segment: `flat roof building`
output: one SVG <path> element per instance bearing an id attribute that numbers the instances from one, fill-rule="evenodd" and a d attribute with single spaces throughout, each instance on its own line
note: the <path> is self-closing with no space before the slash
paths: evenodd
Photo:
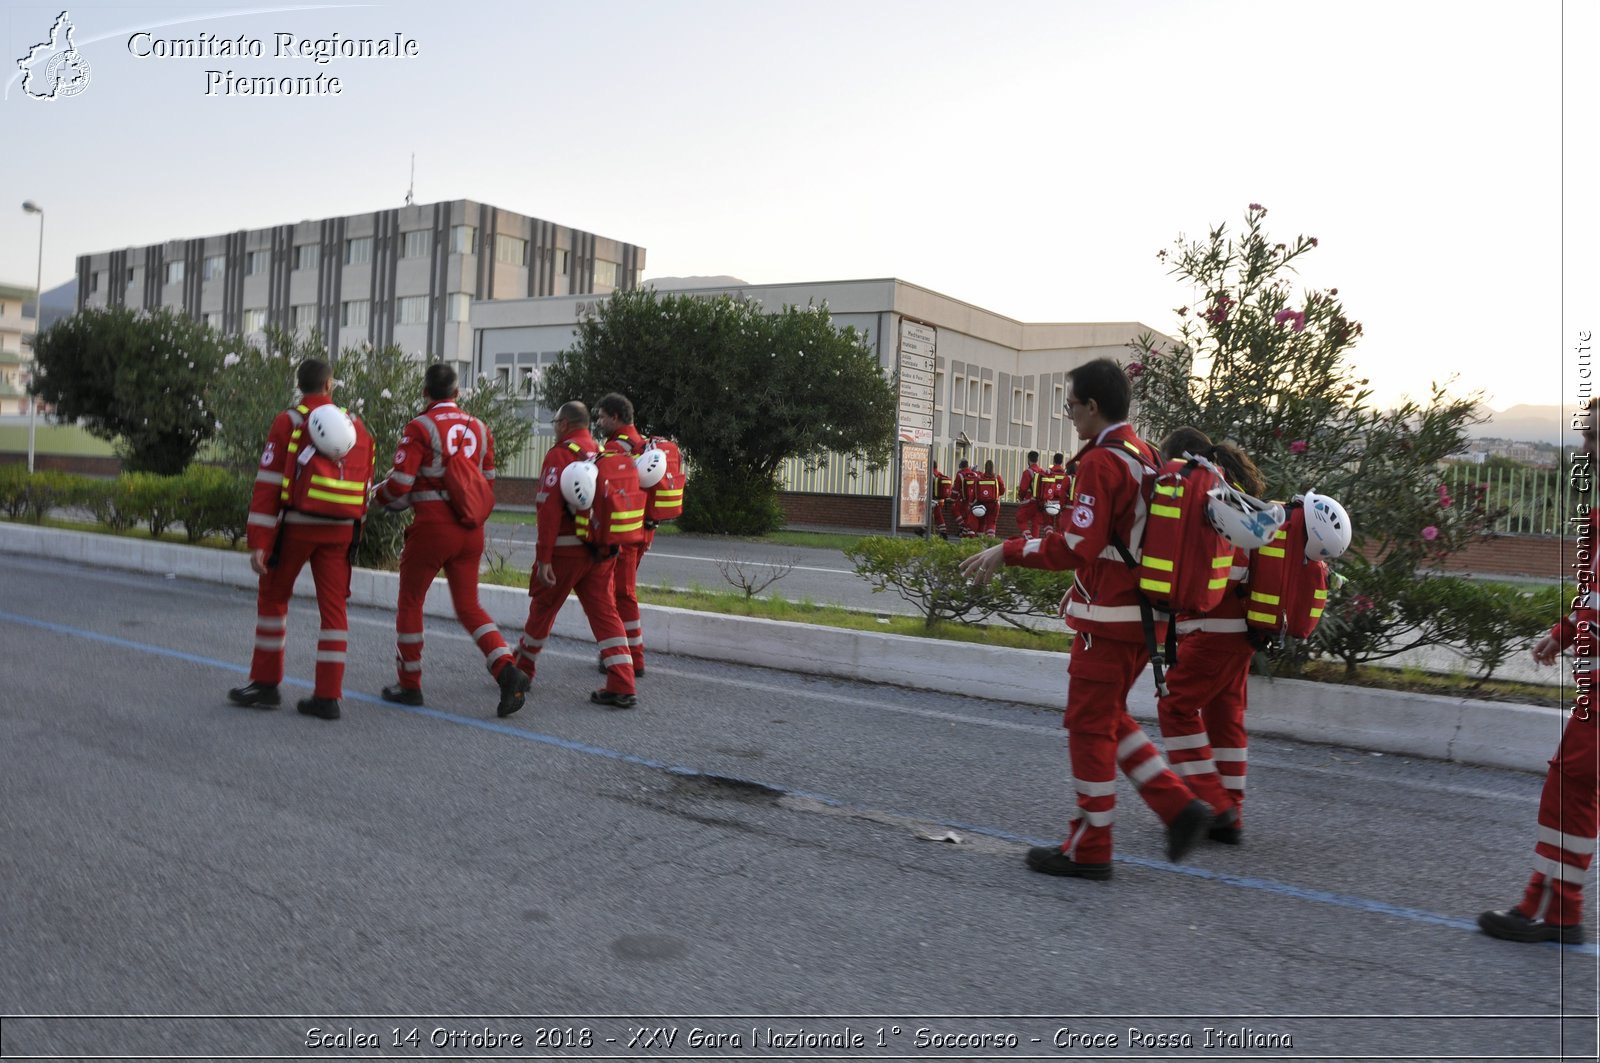
<path id="1" fill-rule="evenodd" d="M 469 315 L 472 302 L 541 296 L 592 295 L 636 287 L 645 265 L 645 248 L 469 200 L 456 200 L 172 241 L 78 256 L 78 306 L 170 307 L 223 331 L 257 338 L 269 324 L 303 335 L 318 330 L 332 351 L 362 343 L 395 344 L 422 357 L 455 363 L 464 372 L 471 348 Z"/>
<path id="2" fill-rule="evenodd" d="M 1128 359 L 1126 344 L 1147 331 L 1158 340 L 1171 341 L 1140 322 L 1024 323 L 896 278 L 663 290 L 661 294 L 713 298 L 725 294 L 752 300 L 775 312 L 786 306 L 826 302 L 835 327 L 853 326 L 865 333 L 885 374 L 900 373 L 900 440 L 914 444 L 927 443 L 942 469 L 954 469 L 960 437 L 971 441 L 958 453 L 980 464 L 991 457 L 1011 485 L 1029 450 L 1071 453 L 1080 444 L 1065 413 L 1066 371 L 1100 356 Z M 593 294 L 552 298 L 507 299 L 473 305 L 473 373 L 508 382 L 549 409 L 570 397 L 591 402 L 599 396 L 544 396 L 537 389 L 544 369 L 575 342 L 576 325 L 604 301 Z M 790 490 L 859 494 L 890 494 L 891 472 L 871 473 L 841 461 L 813 471 L 793 460 L 783 474 Z M 649 396 L 631 396 L 647 425 Z"/>

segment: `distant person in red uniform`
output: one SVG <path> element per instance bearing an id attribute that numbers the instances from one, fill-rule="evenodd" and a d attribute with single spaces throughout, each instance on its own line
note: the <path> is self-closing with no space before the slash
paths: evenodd
<path id="1" fill-rule="evenodd" d="M 1039 873 L 1094 879 L 1111 877 L 1116 776 L 1119 767 L 1167 827 L 1167 859 L 1177 862 L 1189 852 L 1211 823 L 1212 809 L 1193 794 L 1126 710 L 1128 693 L 1149 660 L 1134 573 L 1114 552 L 1113 541 L 1130 542 L 1133 528 L 1145 519 L 1147 508 L 1142 492 L 1143 473 L 1156 467 L 1156 455 L 1127 422 L 1132 386 L 1117 362 L 1099 358 L 1070 371 L 1067 410 L 1079 437 L 1091 440 L 1079 454 L 1068 531 L 1036 539 L 1014 538 L 973 555 L 962 562 L 961 571 L 981 584 L 1005 564 L 1053 570 L 1076 570 L 1065 608 L 1066 621 L 1075 633 L 1069 658 L 1065 718 L 1076 803 L 1065 840 L 1056 846 L 1036 846 L 1027 853 L 1026 866 Z"/>
<path id="2" fill-rule="evenodd" d="M 620 546 L 613 579 L 615 604 L 626 635 L 636 678 L 643 676 L 645 667 L 642 619 L 637 594 L 637 572 L 644 555 L 653 544 L 654 527 L 647 521 L 644 542 Z M 613 392 L 602 397 L 596 404 L 596 424 L 606 441 L 605 448 L 617 450 L 636 458 L 645 451 L 646 441 L 634 425 L 635 413 L 633 403 L 626 396 Z"/>
<path id="3" fill-rule="evenodd" d="M 1039 464 L 1039 451 L 1030 451 L 1027 456 L 1027 464 L 1019 478 L 1017 493 L 1018 503 L 1017 522 L 1020 533 L 1026 538 L 1038 538 L 1041 532 L 1042 500 L 1039 496 L 1044 485 L 1040 479 L 1046 474 Z"/>
<path id="4" fill-rule="evenodd" d="M 617 555 L 600 556 L 578 536 L 576 522 L 561 492 L 561 473 L 568 465 L 597 455 L 599 448 L 589 431 L 589 411 L 582 402 L 570 401 L 562 405 L 552 422 L 558 439 L 544 457 L 536 499 L 537 517 L 536 560 L 530 579 L 530 607 L 528 620 L 515 658 L 517 667 L 531 680 L 535 674 L 537 658 L 546 645 L 557 614 L 571 592 L 575 592 L 588 619 L 607 671 L 606 687 L 591 693 L 590 701 L 613 708 L 634 708 L 637 703 L 632 658 L 615 602 L 613 584 Z"/>
<path id="5" fill-rule="evenodd" d="M 1570 612 L 1532 648 L 1534 661 L 1551 666 L 1565 649 L 1573 656 L 1574 706 L 1546 776 L 1539 806 L 1533 871 L 1520 902 L 1512 908 L 1482 912 L 1477 923 L 1489 936 L 1520 942 L 1554 941 L 1569 944 L 1583 942 L 1582 892 L 1596 848 L 1597 821 L 1600 817 L 1600 739 L 1594 678 L 1600 626 L 1600 506 L 1590 506 L 1586 528 L 1591 559 Z M 1584 402 L 1587 421 L 1581 431 L 1586 455 L 1596 456 L 1596 411 Z"/>
<path id="6" fill-rule="evenodd" d="M 399 591 L 396 617 L 397 683 L 382 690 L 383 700 L 414 706 L 424 705 L 421 680 L 424 636 L 423 610 L 428 590 L 441 569 L 445 572 L 455 614 L 485 659 L 488 670 L 500 687 L 499 716 L 508 715 L 519 707 L 530 681 L 512 665 L 511 654 L 497 625 L 480 604 L 478 584 L 486 530 L 480 525 L 464 527 L 451 505 L 444 478 L 446 462 L 460 453 L 478 465 L 487 480 L 495 479 L 494 443 L 487 425 L 458 407 L 457 376 L 450 366 L 437 362 L 425 370 L 423 397 L 427 407 L 405 427 L 388 477 L 376 486 L 375 502 L 392 510 L 414 509 L 415 519 L 407 531 L 399 566 Z"/>

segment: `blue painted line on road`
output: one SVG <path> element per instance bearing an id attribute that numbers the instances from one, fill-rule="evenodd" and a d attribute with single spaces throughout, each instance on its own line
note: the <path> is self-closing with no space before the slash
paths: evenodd
<path id="1" fill-rule="evenodd" d="M 1114 856 L 1117 863 L 1183 875 L 1243 889 L 1344 909 L 1459 930 L 1477 931 L 1475 921 L 1369 899 L 1248 876 L 1235 875 L 1130 855 Z M 430 708 L 397 705 L 368 694 L 347 691 L 345 698 L 447 723 L 463 725 L 535 743 L 687 777 L 703 777 L 713 774 L 582 742 L 531 731 L 497 721 L 469 717 Z M 994 828 L 885 809 L 874 809 L 827 795 L 735 776 L 713 776 L 815 802 L 841 810 L 880 813 L 1000 840 L 1031 845 L 1054 844 L 1049 840 L 1037 839 Z M 238 674 L 248 674 L 248 668 L 229 662 L 2 611 L 0 620 L 144 653 L 212 667 Z M 1549 944 L 1575 954 L 1600 956 L 1600 944 L 1566 945 Z M 284 684 L 310 689 L 313 685 L 310 681 L 285 677 Z"/>

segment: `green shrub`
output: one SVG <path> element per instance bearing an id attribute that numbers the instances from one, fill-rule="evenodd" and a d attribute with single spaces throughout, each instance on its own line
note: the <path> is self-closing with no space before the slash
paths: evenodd
<path id="1" fill-rule="evenodd" d="M 183 524 L 187 541 L 193 544 L 210 535 L 228 536 L 235 544 L 244 532 L 250 493 L 254 483 L 253 477 L 241 476 L 215 466 L 192 464 L 177 479 L 175 485 L 178 518 Z"/>
<path id="2" fill-rule="evenodd" d="M 125 473 L 120 479 L 124 482 L 126 507 L 135 520 L 145 523 L 153 538 L 160 538 L 171 526 L 182 518 L 178 477 L 141 472 Z"/>
<path id="3" fill-rule="evenodd" d="M 976 587 L 958 571 L 961 561 L 993 543 L 987 540 L 968 540 L 954 543 L 912 538 L 866 537 L 844 552 L 860 576 L 871 584 L 875 592 L 893 589 L 923 616 L 926 628 L 934 628 L 940 621 L 951 620 L 975 624 L 997 616 L 1015 625 L 1022 616 L 1054 616 L 1071 580 L 1071 573 L 1005 567 L 983 588 Z"/>

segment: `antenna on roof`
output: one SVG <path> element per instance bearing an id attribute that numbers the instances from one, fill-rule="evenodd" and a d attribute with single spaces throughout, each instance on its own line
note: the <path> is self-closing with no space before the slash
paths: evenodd
<path id="1" fill-rule="evenodd" d="M 410 206 L 414 204 L 415 162 L 415 154 L 411 153 L 410 181 L 405 198 L 405 205 Z"/>

